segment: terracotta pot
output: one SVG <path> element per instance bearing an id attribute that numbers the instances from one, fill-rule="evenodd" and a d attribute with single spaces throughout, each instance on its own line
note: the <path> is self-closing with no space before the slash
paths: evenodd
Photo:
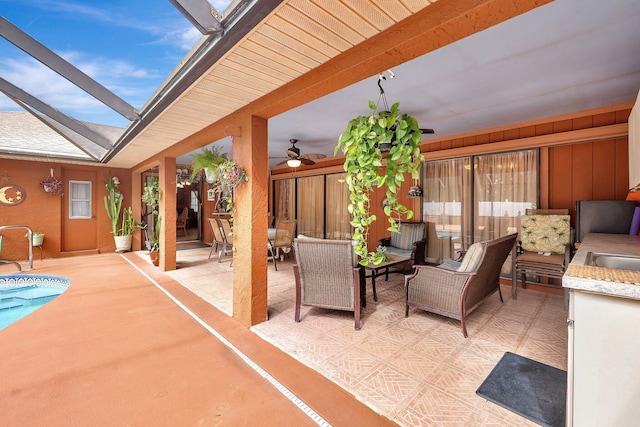
<path id="1" fill-rule="evenodd" d="M 150 252 L 150 257 L 152 262 L 154 266 L 159 266 L 160 257 L 159 255 L 159 251 L 156 249 L 152 249 Z"/>

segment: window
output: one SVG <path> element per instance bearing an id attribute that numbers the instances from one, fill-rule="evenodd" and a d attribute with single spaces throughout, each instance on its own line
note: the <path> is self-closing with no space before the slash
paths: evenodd
<path id="1" fill-rule="evenodd" d="M 69 219 L 92 218 L 92 203 L 91 199 L 92 189 L 92 183 L 89 181 L 77 181 L 69 180 Z"/>

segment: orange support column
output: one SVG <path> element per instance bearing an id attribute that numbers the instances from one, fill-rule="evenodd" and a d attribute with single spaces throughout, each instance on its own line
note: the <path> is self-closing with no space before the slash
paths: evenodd
<path id="1" fill-rule="evenodd" d="M 161 190 L 161 197 L 159 205 L 159 210 L 162 220 L 160 230 L 160 243 L 159 247 L 160 253 L 160 261 L 159 268 L 163 271 L 171 271 L 176 269 L 176 230 L 175 226 L 176 222 L 176 159 L 172 157 L 166 157 L 162 159 L 159 169 L 159 186 Z"/>
<path id="2" fill-rule="evenodd" d="M 267 320 L 267 233 L 268 203 L 268 167 L 267 120 L 253 115 L 243 122 L 233 137 L 233 158 L 247 173 L 249 181 L 238 186 L 234 195 L 234 203 L 236 210 L 234 218 L 233 316 L 247 327 Z"/>

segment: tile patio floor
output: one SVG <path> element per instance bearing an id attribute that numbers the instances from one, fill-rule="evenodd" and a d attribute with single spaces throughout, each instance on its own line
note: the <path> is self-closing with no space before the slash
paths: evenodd
<path id="1" fill-rule="evenodd" d="M 362 314 L 362 330 L 354 331 L 353 314 L 308 307 L 302 307 L 302 322 L 294 323 L 295 290 L 292 270 L 293 258 L 279 264 L 277 273 L 271 263 L 268 268 L 268 295 L 269 321 L 250 328 L 256 334 L 341 386 L 376 411 L 403 426 L 517 426 L 536 425 L 523 418 L 477 396 L 475 392 L 506 350 L 564 370 L 567 366 L 567 331 L 563 297 L 528 289 L 519 291 L 517 300 L 511 299 L 511 286 L 502 286 L 504 305 L 495 294 L 482 304 L 467 320 L 469 338 L 465 339 L 460 330 L 459 322 L 418 310 L 411 310 L 408 318 L 404 317 L 403 276 L 392 274 L 387 282 L 377 279 L 378 303 L 373 302 L 369 285 L 367 305 Z M 232 310 L 232 269 L 227 261 L 208 260 L 209 248 L 178 251 L 178 269 L 167 274 L 228 315 Z"/>

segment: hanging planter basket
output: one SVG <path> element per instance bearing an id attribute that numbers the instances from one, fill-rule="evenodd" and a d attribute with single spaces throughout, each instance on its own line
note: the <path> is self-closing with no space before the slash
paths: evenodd
<path id="1" fill-rule="evenodd" d="M 39 183 L 43 188 L 46 192 L 52 195 L 64 195 L 64 188 L 63 181 L 59 180 L 54 177 L 54 172 L 52 167 L 50 170 L 50 176 L 45 179 Z"/>

